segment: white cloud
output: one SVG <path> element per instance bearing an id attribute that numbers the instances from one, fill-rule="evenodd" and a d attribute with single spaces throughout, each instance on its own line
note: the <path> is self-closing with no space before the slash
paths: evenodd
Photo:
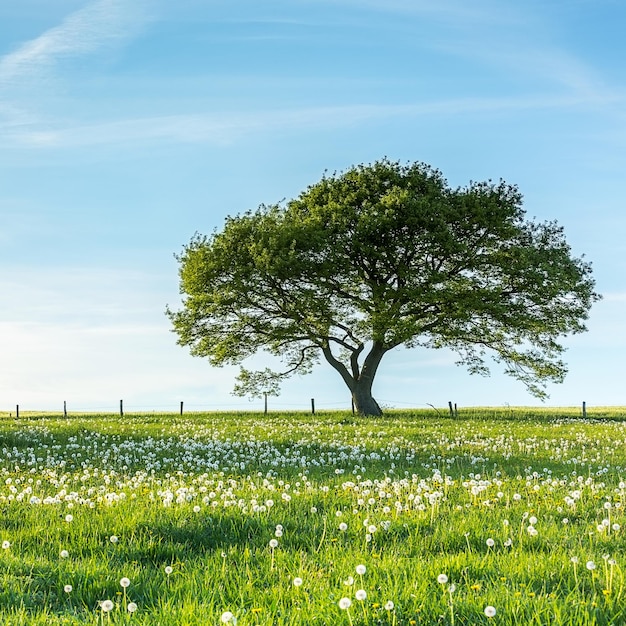
<path id="1" fill-rule="evenodd" d="M 297 108 L 285 110 L 255 111 L 234 113 L 186 114 L 137 118 L 71 126 L 59 126 L 42 129 L 17 129 L 6 133 L 6 139 L 24 147 L 37 148 L 72 148 L 99 145 L 137 144 L 137 142 L 165 141 L 227 145 L 253 133 L 271 133 L 292 131 L 341 128 L 397 117 L 436 117 L 464 114 L 504 113 L 532 109 L 561 108 L 578 107 L 587 103 L 586 98 L 578 96 L 546 96 L 539 94 L 525 97 L 457 98 L 412 104 L 358 104 Z"/>
<path id="2" fill-rule="evenodd" d="M 135 33 L 143 15 L 141 0 L 96 0 L 65 18 L 61 24 L 48 30 L 38 37 L 23 44 L 16 50 L 0 59 L 0 84 L 12 84 L 16 81 L 27 81 L 39 77 L 42 71 L 48 71 L 50 66 L 63 59 L 88 54 L 126 38 Z"/>

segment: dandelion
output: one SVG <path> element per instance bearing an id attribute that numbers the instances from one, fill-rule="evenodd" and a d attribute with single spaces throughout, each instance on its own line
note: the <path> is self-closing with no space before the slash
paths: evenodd
<path id="1" fill-rule="evenodd" d="M 2 549 L 6 550 L 10 548 L 11 547 L 11 543 L 7 540 L 4 540 L 2 543 Z"/>
<path id="2" fill-rule="evenodd" d="M 117 536 L 116 535 L 112 535 L 109 540 L 110 540 L 110 542 L 114 544 L 118 543 L 119 540 Z"/>
<path id="3" fill-rule="evenodd" d="M 350 615 L 349 608 L 351 607 L 352 603 L 350 599 L 351 598 L 343 597 L 338 601 L 338 605 L 341 610 L 345 610 L 347 615 L 350 626 L 352 626 L 352 619 Z"/>
<path id="4" fill-rule="evenodd" d="M 60 551 L 60 557 L 64 559 L 68 558 L 69 556 L 69 552 L 66 550 L 64 549 Z"/>
<path id="5" fill-rule="evenodd" d="M 68 514 L 65 516 L 65 520 L 67 523 L 71 523 L 73 520 L 74 519 L 72 514 Z"/>
<path id="6" fill-rule="evenodd" d="M 363 589 L 358 589 L 355 594 L 355 598 L 360 601 L 364 601 L 367 597 L 367 592 Z"/>
<path id="7" fill-rule="evenodd" d="M 394 602 L 390 600 L 386 602 L 384 606 L 385 610 L 389 611 L 393 611 L 395 607 Z"/>
<path id="8" fill-rule="evenodd" d="M 344 585 L 348 586 L 352 586 L 354 583 L 354 578 L 351 576 L 350 576 L 345 580 L 344 581 Z"/>
<path id="9" fill-rule="evenodd" d="M 437 580 L 438 583 L 444 585 L 448 582 L 448 576 L 445 574 L 443 573 L 438 575 Z"/>
<path id="10" fill-rule="evenodd" d="M 166 565 L 164 569 L 165 573 L 169 576 L 173 571 L 173 567 L 169 565 Z"/>
<path id="11" fill-rule="evenodd" d="M 137 603 L 131 602 L 129 604 L 128 602 L 127 608 L 128 612 L 132 614 L 133 613 L 137 611 L 138 607 Z"/>
<path id="12" fill-rule="evenodd" d="M 130 586 L 130 581 L 127 577 L 123 577 L 120 581 L 120 586 L 124 588 L 126 588 Z"/>
<path id="13" fill-rule="evenodd" d="M 596 569 L 596 565 L 594 561 L 590 560 L 586 562 L 586 568 L 590 571 L 592 571 Z"/>
<path id="14" fill-rule="evenodd" d="M 64 587 L 64 592 L 68 594 L 69 594 L 72 592 L 73 588 L 71 584 L 66 584 Z"/>
<path id="15" fill-rule="evenodd" d="M 496 610 L 494 606 L 489 605 L 485 607 L 484 612 L 485 616 L 489 618 L 493 618 L 496 614 Z"/>
<path id="16" fill-rule="evenodd" d="M 226 611 L 222 613 L 220 620 L 223 623 L 236 623 L 233 612 L 228 611 Z"/>
<path id="17" fill-rule="evenodd" d="M 366 566 L 361 564 L 356 566 L 356 572 L 359 576 L 363 576 L 366 572 Z"/>
<path id="18" fill-rule="evenodd" d="M 339 525 L 339 529 L 342 533 L 343 532 L 347 531 L 348 527 L 348 526 L 345 522 L 341 522 Z"/>
<path id="19" fill-rule="evenodd" d="M 275 552 L 275 548 L 279 547 L 278 546 L 278 541 L 275 539 L 271 539 L 269 542 L 269 546 L 271 550 L 271 557 L 270 570 L 274 570 Z"/>
<path id="20" fill-rule="evenodd" d="M 494 547 L 495 545 L 495 540 L 492 538 L 488 538 L 486 541 L 486 545 L 490 548 Z"/>
<path id="21" fill-rule="evenodd" d="M 101 610 L 104 612 L 110 612 L 114 607 L 114 603 L 110 600 L 106 600 L 101 603 Z"/>
<path id="22" fill-rule="evenodd" d="M 303 582 L 302 578 L 298 577 L 295 577 L 293 580 L 293 585 L 296 587 L 300 587 L 303 583 Z"/>

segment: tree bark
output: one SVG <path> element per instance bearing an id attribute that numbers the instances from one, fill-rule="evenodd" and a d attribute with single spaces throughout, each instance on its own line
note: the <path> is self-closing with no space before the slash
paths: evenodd
<path id="1" fill-rule="evenodd" d="M 352 375 L 343 363 L 334 357 L 328 345 L 321 348 L 326 359 L 339 373 L 350 390 L 356 412 L 361 415 L 368 416 L 382 416 L 382 410 L 372 395 L 372 386 L 376 372 L 382 358 L 389 348 L 384 348 L 382 343 L 375 341 L 365 359 L 363 366 L 359 369 L 356 358 L 363 348 L 359 348 L 351 361 Z"/>
<path id="2" fill-rule="evenodd" d="M 367 416 L 382 416 L 382 410 L 372 395 L 371 390 L 371 385 L 368 387 L 358 382 L 357 381 L 352 392 L 352 399 L 353 399 L 356 412 L 360 415 Z"/>
<path id="3" fill-rule="evenodd" d="M 382 416 L 382 410 L 372 395 L 372 387 L 375 375 L 381 360 L 386 351 L 381 343 L 375 341 L 364 362 L 358 377 L 355 381 L 351 390 L 356 411 L 361 415 L 370 416 Z"/>

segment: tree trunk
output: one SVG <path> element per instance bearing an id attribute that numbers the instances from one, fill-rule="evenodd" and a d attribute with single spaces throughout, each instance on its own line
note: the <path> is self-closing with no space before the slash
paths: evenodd
<path id="1" fill-rule="evenodd" d="M 381 416 L 382 412 L 381 408 L 372 396 L 372 387 L 375 375 L 381 360 L 387 350 L 378 342 L 374 342 L 373 346 L 366 357 L 358 378 L 354 382 L 352 388 L 352 395 L 356 411 L 361 415 L 370 416 Z"/>
<path id="2" fill-rule="evenodd" d="M 328 345 L 322 348 L 325 358 L 339 373 L 350 390 L 356 411 L 361 415 L 368 416 L 382 416 L 382 411 L 372 395 L 372 386 L 376 372 L 382 358 L 388 349 L 383 347 L 382 343 L 375 341 L 366 357 L 362 367 L 358 368 L 357 358 L 363 348 L 362 347 L 355 351 L 352 361 L 352 375 L 348 370 L 346 366 L 334 357 Z"/>
<path id="3" fill-rule="evenodd" d="M 375 399 L 373 397 L 371 391 L 371 384 L 365 384 L 361 381 L 357 381 L 352 392 L 352 398 L 354 402 L 355 409 L 359 415 L 370 416 L 382 416 L 382 411 Z"/>

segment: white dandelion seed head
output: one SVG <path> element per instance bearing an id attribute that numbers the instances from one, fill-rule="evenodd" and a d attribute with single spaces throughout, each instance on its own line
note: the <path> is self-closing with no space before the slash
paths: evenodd
<path id="1" fill-rule="evenodd" d="M 69 557 L 69 553 L 66 549 L 60 551 L 60 557 L 65 559 Z"/>
<path id="2" fill-rule="evenodd" d="M 278 541 L 275 539 L 271 539 L 269 542 L 269 544 L 270 548 L 274 549 L 274 548 L 278 547 Z"/>
<path id="3" fill-rule="evenodd" d="M 395 606 L 393 601 L 390 600 L 386 602 L 384 606 L 385 610 L 390 611 L 394 610 Z"/>
<path id="4" fill-rule="evenodd" d="M 300 587 L 303 583 L 303 582 L 302 578 L 298 577 L 295 577 L 293 580 L 293 585 L 296 587 Z"/>
<path id="5" fill-rule="evenodd" d="M 594 561 L 593 560 L 589 560 L 586 564 L 586 568 L 591 571 L 595 570 L 596 569 L 596 565 Z"/>
<path id="6" fill-rule="evenodd" d="M 111 535 L 109 539 L 111 543 L 115 544 L 118 543 L 119 540 L 117 536 L 115 535 Z"/>
<path id="7" fill-rule="evenodd" d="M 106 600 L 101 603 L 101 610 L 104 612 L 110 612 L 114 607 L 114 603 L 110 600 Z"/>
<path id="8" fill-rule="evenodd" d="M 360 589 L 355 592 L 355 598 L 360 601 L 364 601 L 367 597 L 367 593 L 364 589 Z"/>
<path id="9" fill-rule="evenodd" d="M 131 602 L 127 604 L 127 609 L 129 613 L 133 613 L 137 611 L 138 607 L 137 603 Z"/>
<path id="10" fill-rule="evenodd" d="M 339 600 L 338 603 L 339 608 L 343 610 L 347 610 L 351 605 L 352 603 L 350 599 L 351 598 L 344 597 Z"/>
<path id="11" fill-rule="evenodd" d="M 69 594 L 70 593 L 71 593 L 73 589 L 72 585 L 68 584 L 64 586 L 64 592 Z"/>
<path id="12" fill-rule="evenodd" d="M 366 572 L 366 566 L 362 564 L 360 564 L 356 566 L 356 573 L 361 576 L 365 574 Z"/>
<path id="13" fill-rule="evenodd" d="M 173 567 L 169 565 L 166 565 L 164 569 L 165 573 L 169 576 L 173 571 Z"/>
<path id="14" fill-rule="evenodd" d="M 496 611 L 495 607 L 489 605 L 484 609 L 484 613 L 486 617 L 491 618 L 495 616 L 496 615 Z"/>
<path id="15" fill-rule="evenodd" d="M 448 576 L 444 573 L 440 573 L 437 578 L 437 582 L 442 585 L 447 583 L 448 581 Z"/>
<path id="16" fill-rule="evenodd" d="M 126 588 L 130 586 L 131 582 L 127 577 L 124 577 L 120 579 L 120 585 L 121 587 Z"/>

